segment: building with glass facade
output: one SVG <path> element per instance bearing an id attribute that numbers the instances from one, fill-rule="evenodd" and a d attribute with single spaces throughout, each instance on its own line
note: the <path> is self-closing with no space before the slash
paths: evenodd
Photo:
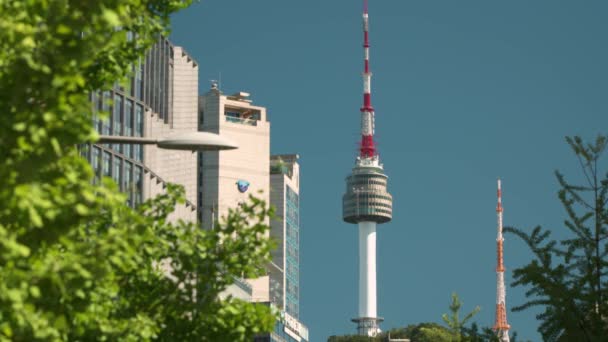
<path id="1" fill-rule="evenodd" d="M 197 131 L 198 64 L 187 54 L 183 48 L 174 46 L 165 38 L 160 38 L 144 58 L 134 65 L 132 75 L 125 81 L 114 85 L 113 89 L 91 93 L 90 98 L 95 113 L 105 112 L 110 115 L 102 120 L 98 114 L 94 114 L 93 125 L 100 135 L 108 135 L 158 138 L 182 132 Z M 128 204 L 134 206 L 146 199 L 163 192 L 167 182 L 182 184 L 186 188 L 187 205 L 177 207 L 171 218 L 176 219 L 196 220 L 196 165 L 196 154 L 188 151 L 162 150 L 153 145 L 121 144 L 93 144 L 82 149 L 82 154 L 90 161 L 95 173 L 95 182 L 99 182 L 101 176 L 113 177 L 123 192 L 128 193 Z"/>
<path id="2" fill-rule="evenodd" d="M 267 275 L 254 279 L 237 279 L 220 297 L 230 296 L 275 307 L 282 314 L 272 334 L 255 337 L 255 341 L 308 342 L 308 330 L 299 320 L 299 167 L 296 155 L 270 156 L 270 124 L 264 107 L 253 105 L 247 93 L 242 92 L 225 96 L 215 85 L 203 96 L 198 97 L 198 64 L 183 48 L 172 45 L 167 39 L 161 37 L 146 56 L 133 67 L 133 74 L 127 81 L 115 84 L 111 90 L 94 92 L 89 96 L 95 113 L 105 112 L 109 115 L 102 120 L 99 114 L 94 114 L 94 128 L 102 135 L 159 138 L 192 131 L 205 131 L 219 134 L 237 143 L 240 147 L 236 150 L 197 152 L 160 149 L 154 145 L 118 144 L 95 144 L 83 147 L 81 151 L 93 166 L 96 183 L 104 176 L 112 177 L 127 196 L 128 205 L 134 206 L 163 192 L 168 182 L 185 186 L 186 204 L 177 206 L 170 219 L 180 219 L 200 222 L 203 227 L 210 227 L 231 209 L 247 199 L 250 193 L 281 209 L 277 211 L 280 221 L 270 223 L 272 235 L 281 245 L 273 254 L 273 261 L 268 267 Z"/>
<path id="3" fill-rule="evenodd" d="M 271 221 L 271 237 L 279 244 L 273 252 L 272 258 L 273 262 L 269 270 L 270 278 L 271 300 L 275 305 L 293 317 L 299 318 L 299 232 L 299 167 L 297 155 L 277 155 L 271 157 L 271 170 L 270 199 L 271 203 L 276 209 L 276 218 Z"/>
<path id="4" fill-rule="evenodd" d="M 268 268 L 270 284 L 270 299 L 272 304 L 279 309 L 282 315 L 273 332 L 265 336 L 260 336 L 258 341 L 276 342 L 281 341 L 308 341 L 308 328 L 299 321 L 300 293 L 299 265 L 300 255 L 299 251 L 300 231 L 300 199 L 299 195 L 300 185 L 299 177 L 300 171 L 298 160 L 299 156 L 294 154 L 288 155 L 272 155 L 270 163 L 270 203 L 276 208 L 275 217 L 271 222 L 271 237 L 278 243 L 277 247 L 272 253 L 272 261 Z"/>

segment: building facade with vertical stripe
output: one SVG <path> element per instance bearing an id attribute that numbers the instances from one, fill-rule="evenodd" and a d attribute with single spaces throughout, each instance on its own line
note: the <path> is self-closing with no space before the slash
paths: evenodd
<path id="1" fill-rule="evenodd" d="M 132 75 L 122 82 L 117 82 L 111 90 L 93 92 L 90 96 L 94 114 L 93 127 L 102 135 L 108 135 L 159 138 L 182 132 L 197 131 L 198 64 L 183 48 L 175 46 L 162 36 L 144 58 L 133 65 Z M 121 190 L 128 195 L 128 205 L 135 206 L 147 199 L 163 193 L 168 182 L 184 185 L 187 201 L 185 206 L 177 206 L 170 219 L 196 220 L 197 199 L 196 154 L 188 151 L 164 150 L 152 145 L 122 144 L 92 144 L 81 149 L 82 155 L 90 161 L 95 173 L 94 182 L 99 182 L 101 177 L 106 176 L 113 178 Z M 108 117 L 102 119 L 101 112 L 109 113 Z"/>

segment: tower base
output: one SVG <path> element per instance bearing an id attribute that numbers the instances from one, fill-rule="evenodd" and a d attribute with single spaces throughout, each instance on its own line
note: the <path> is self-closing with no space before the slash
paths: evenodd
<path id="1" fill-rule="evenodd" d="M 384 319 L 380 317 L 361 317 L 357 318 L 354 318 L 350 321 L 357 323 L 357 331 L 358 335 L 374 337 L 380 332 L 379 323 L 383 321 Z"/>

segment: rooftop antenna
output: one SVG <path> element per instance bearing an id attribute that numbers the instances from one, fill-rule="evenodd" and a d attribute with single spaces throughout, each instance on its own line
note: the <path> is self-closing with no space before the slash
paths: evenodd
<path id="1" fill-rule="evenodd" d="M 364 38 L 363 36 L 364 58 L 363 87 L 363 105 L 360 110 L 361 114 L 361 133 L 360 156 L 362 158 L 371 158 L 376 157 L 377 153 L 374 141 L 375 119 L 375 114 L 371 102 L 371 78 L 372 74 L 370 70 L 370 65 L 369 60 L 370 56 L 369 51 L 370 45 L 369 40 L 368 1 L 364 0 L 363 9 L 363 28 Z"/>

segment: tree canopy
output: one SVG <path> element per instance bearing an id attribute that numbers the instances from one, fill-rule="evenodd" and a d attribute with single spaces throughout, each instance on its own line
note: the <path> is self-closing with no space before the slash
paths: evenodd
<path id="1" fill-rule="evenodd" d="M 394 328 L 379 334 L 375 337 L 371 337 L 355 335 L 335 336 L 331 336 L 327 342 L 382 342 L 389 341 L 389 337 L 392 339 L 408 339 L 412 342 L 498 342 L 497 336 L 491 329 L 486 327 L 481 329 L 474 322 L 469 326 L 466 324 L 481 310 L 480 307 L 476 307 L 462 318 L 460 316 L 460 310 L 463 304 L 457 294 L 453 292 L 449 308 L 450 314 L 442 314 L 442 319 L 445 324 L 445 326 L 432 322 L 427 322 L 408 325 L 402 328 Z M 513 332 L 511 336 L 511 342 L 518 342 L 517 333 Z"/>
<path id="2" fill-rule="evenodd" d="M 608 144 L 608 137 L 599 135 L 593 143 L 586 143 L 579 137 L 567 137 L 567 142 L 573 151 L 581 170 L 580 184 L 570 184 L 561 172 L 554 172 L 560 186 L 558 196 L 566 212 L 566 218 L 564 225 L 567 237 L 559 241 L 550 238 L 552 231 L 538 226 L 529 232 L 509 226 L 504 230 L 519 237 L 528 245 L 535 258 L 529 263 L 513 271 L 514 286 L 526 286 L 528 301 L 512 309 L 518 312 L 533 307 L 539 307 L 544 311 L 536 316 L 541 323 L 539 330 L 545 341 L 604 341 L 608 335 L 608 323 L 606 319 L 608 312 L 608 285 L 606 276 L 608 272 L 608 243 L 608 170 L 602 170 L 602 157 Z"/>
<path id="3" fill-rule="evenodd" d="M 333 336 L 328 339 L 328 342 L 343 342 L 374 341 L 381 342 L 388 341 L 389 338 L 402 338 L 409 339 L 416 342 L 448 342 L 471 341 L 465 333 L 465 324 L 481 309 L 477 307 L 463 318 L 460 318 L 460 311 L 462 303 L 457 295 L 453 293 L 451 298 L 452 300 L 449 307 L 451 314 L 443 314 L 442 319 L 448 327 L 435 323 L 422 323 L 414 325 L 409 325 L 403 328 L 398 328 L 383 332 L 375 337 L 369 337 L 353 335 L 345 336 Z"/>
<path id="4" fill-rule="evenodd" d="M 176 204 L 184 203 L 183 188 L 168 185 L 167 193 L 134 209 L 126 205 L 126 198 L 109 178 L 96 185 L 92 183 L 93 172 L 87 162 L 78 155 L 76 145 L 94 142 L 96 134 L 91 125 L 92 115 L 88 96 L 92 91 L 109 88 L 128 74 L 132 66 L 161 34 L 167 34 L 170 14 L 190 4 L 190 0 L 106 0 L 91 1 L 71 0 L 0 0 L 0 177 L 2 184 L 0 191 L 0 341 L 31 341 L 102 340 L 146 341 L 151 340 L 247 341 L 258 332 L 272 330 L 274 318 L 268 307 L 230 298 L 221 302 L 217 296 L 236 276 L 255 277 L 263 272 L 263 265 L 269 260 L 271 243 L 265 237 L 269 228 L 265 223 L 272 212 L 265 203 L 254 198 L 229 214 L 221 224 L 203 231 L 190 222 L 168 222 L 167 217 Z"/>

